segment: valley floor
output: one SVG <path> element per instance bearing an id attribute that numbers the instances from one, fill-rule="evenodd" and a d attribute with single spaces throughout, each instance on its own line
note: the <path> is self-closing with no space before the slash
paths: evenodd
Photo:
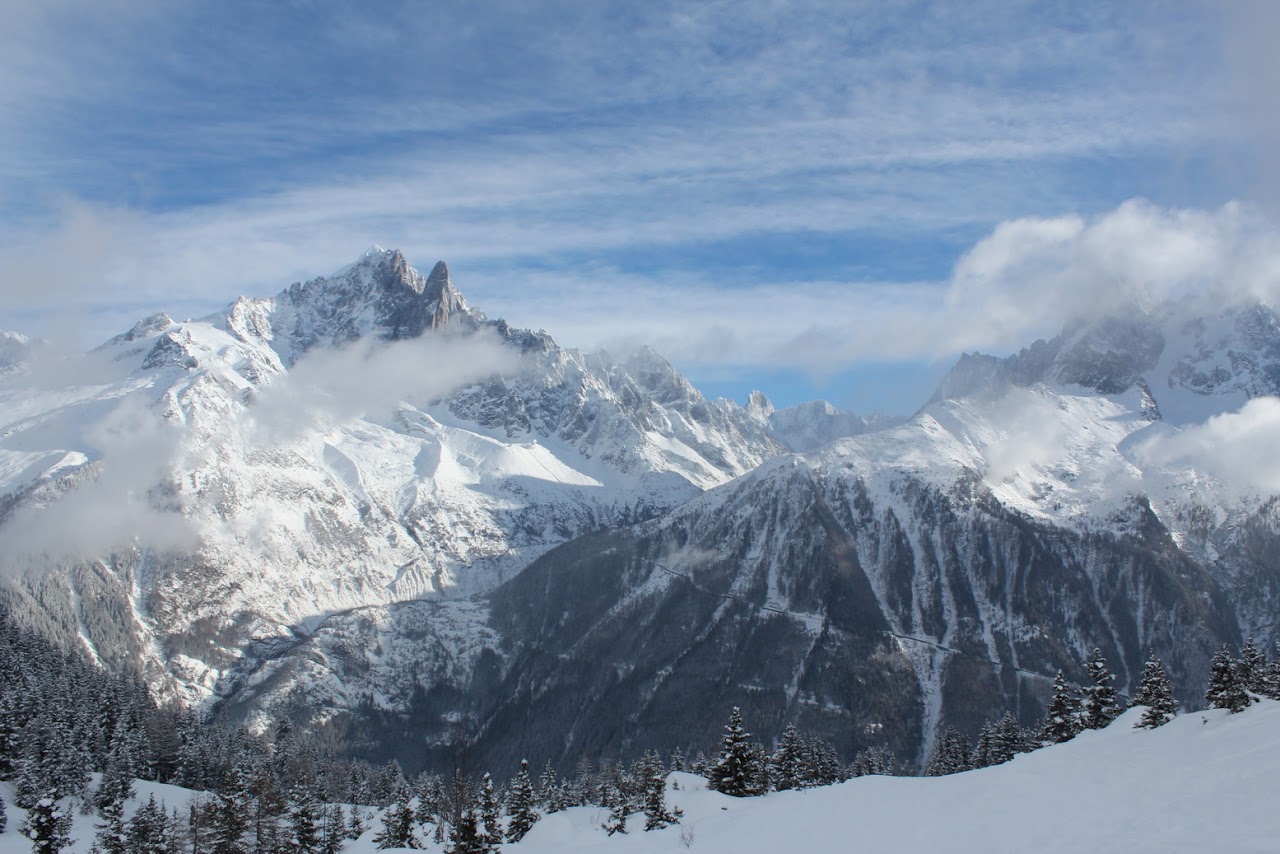
<path id="1" fill-rule="evenodd" d="M 644 814 L 631 816 L 629 835 L 608 837 L 600 827 L 607 813 L 599 808 L 575 808 L 543 818 L 520 844 L 504 845 L 502 850 L 527 854 L 562 852 L 824 852 L 847 851 L 894 852 L 1173 852 L 1190 851 L 1273 852 L 1280 850 L 1280 812 L 1275 809 L 1276 780 L 1280 778 L 1280 703 L 1266 701 L 1239 715 L 1216 711 L 1187 713 L 1154 732 L 1132 728 L 1141 711 L 1131 710 L 1103 731 L 1087 731 L 1069 743 L 1022 755 L 1004 765 L 938 778 L 863 777 L 827 788 L 776 793 L 760 798 L 734 799 L 706 789 L 703 779 L 687 774 L 672 774 L 667 803 L 684 809 L 683 824 L 660 831 L 643 832 Z M 0 854 L 30 851 L 30 843 L 16 832 L 23 813 L 11 805 L 11 787 L 0 786 L 9 805 L 8 831 L 0 836 Z M 153 793 L 171 806 L 183 804 L 193 793 L 174 787 L 139 781 L 136 792 L 143 799 Z M 93 817 L 76 815 L 74 852 L 88 852 L 93 834 Z M 373 829 L 343 849 L 348 854 L 371 854 Z"/>

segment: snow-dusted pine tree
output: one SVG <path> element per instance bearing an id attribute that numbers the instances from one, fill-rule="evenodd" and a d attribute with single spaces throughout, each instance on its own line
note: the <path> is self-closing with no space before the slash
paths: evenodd
<path id="1" fill-rule="evenodd" d="M 1115 677 L 1108 668 L 1099 648 L 1094 648 L 1085 666 L 1090 682 L 1084 689 L 1081 703 L 1082 723 L 1086 729 L 1102 729 L 1116 717 L 1120 710 L 1114 685 Z"/>
<path id="2" fill-rule="evenodd" d="M 1224 644 L 1215 655 L 1211 662 L 1209 680 L 1205 696 L 1206 703 L 1211 708 L 1227 709 L 1234 713 L 1242 711 L 1249 706 L 1250 700 L 1246 690 L 1236 679 L 1236 668 L 1228 646 Z"/>
<path id="3" fill-rule="evenodd" d="M 776 790 L 781 791 L 800 787 L 802 777 L 800 736 L 794 724 L 788 724 L 781 740 L 771 759 L 771 766 L 773 785 Z"/>
<path id="4" fill-rule="evenodd" d="M 129 756 L 130 748 L 129 742 L 121 740 L 114 743 L 107 757 L 106 765 L 93 798 L 100 819 L 95 837 L 95 846 L 105 854 L 124 854 L 128 849 L 127 831 L 123 817 L 124 802 L 133 796 L 132 762 Z"/>
<path id="5" fill-rule="evenodd" d="M 953 727 L 948 727 L 938 739 L 933 755 L 926 770 L 926 776 L 940 776 L 963 772 L 971 769 L 971 749 L 968 739 Z"/>
<path id="6" fill-rule="evenodd" d="M 1267 661 L 1265 656 L 1255 645 L 1252 637 L 1249 637 L 1241 648 L 1241 657 L 1236 663 L 1236 680 L 1245 690 L 1254 694 L 1264 695 L 1267 667 Z"/>
<path id="7" fill-rule="evenodd" d="M 479 823 L 478 834 L 480 841 L 486 846 L 486 850 L 494 850 L 503 840 L 503 834 L 501 824 L 500 806 L 490 774 L 486 772 L 483 776 L 478 795 L 478 802 L 477 806 Z"/>
<path id="8" fill-rule="evenodd" d="M 374 836 L 373 841 L 379 849 L 400 848 L 420 848 L 415 831 L 415 811 L 411 801 L 411 791 L 407 783 L 402 783 L 397 791 L 395 801 L 387 809 L 383 817 L 383 828 Z"/>
<path id="9" fill-rule="evenodd" d="M 347 833 L 347 827 L 342 806 L 336 803 L 323 805 L 322 813 L 321 844 L 320 850 L 321 854 L 339 854 L 346 841 Z"/>
<path id="10" fill-rule="evenodd" d="M 299 854 L 319 854 L 322 844 L 321 823 L 323 819 L 321 808 L 312 786 L 300 782 L 294 786 L 289 799 L 291 803 L 288 818 L 288 836 L 291 846 L 290 850 Z"/>
<path id="11" fill-rule="evenodd" d="M 170 847 L 169 828 L 169 821 L 163 806 L 156 803 L 154 796 L 150 796 L 147 803 L 140 805 L 126 826 L 127 851 L 131 854 L 142 854 L 142 852 L 164 852 Z"/>
<path id="12" fill-rule="evenodd" d="M 664 828 L 679 823 L 682 812 L 678 807 L 668 811 L 665 800 L 666 777 L 659 761 L 651 767 L 651 774 L 645 783 L 644 808 L 646 818 L 645 831 Z"/>
<path id="13" fill-rule="evenodd" d="M 749 740 L 750 734 L 744 731 L 740 709 L 735 706 L 726 725 L 720 754 L 708 772 L 708 778 L 710 787 L 725 794 L 741 797 L 763 794 L 760 787 L 762 768 Z"/>
<path id="14" fill-rule="evenodd" d="M 1171 720 L 1177 712 L 1178 705 L 1172 696 L 1171 686 L 1161 662 L 1152 654 L 1144 665 L 1139 689 L 1133 701 L 1133 706 L 1142 706 L 1146 709 L 1135 727 L 1156 728 Z"/>
<path id="15" fill-rule="evenodd" d="M 1054 682 L 1054 692 L 1046 711 L 1046 719 L 1040 737 L 1042 741 L 1052 744 L 1065 742 L 1074 737 L 1081 729 L 1080 717 L 1081 713 L 1079 697 L 1074 687 L 1067 682 L 1063 672 L 1059 669 Z"/>
<path id="16" fill-rule="evenodd" d="M 630 806 L 627 796 L 621 790 L 612 789 L 608 794 L 610 812 L 608 818 L 601 826 L 610 837 L 616 833 L 627 834 L 626 828 L 627 818 Z"/>
<path id="17" fill-rule="evenodd" d="M 1261 689 L 1260 693 L 1264 696 L 1274 700 L 1280 700 L 1280 649 L 1274 649 L 1272 658 L 1266 665 L 1261 683 Z"/>
<path id="18" fill-rule="evenodd" d="M 210 822 L 213 854 L 245 854 L 247 848 L 244 843 L 245 832 L 248 828 L 248 813 L 249 795 L 247 778 L 243 768 L 237 768 L 232 780 L 227 783 L 220 791 L 215 792 L 211 809 Z"/>
<path id="19" fill-rule="evenodd" d="M 529 831 L 539 818 L 534 802 L 534 794 L 530 778 L 527 760 L 521 759 L 519 772 L 509 786 L 507 809 L 510 818 L 507 829 L 507 842 L 517 842 Z"/>
<path id="20" fill-rule="evenodd" d="M 540 806 L 548 815 L 566 809 L 565 796 L 562 787 L 558 781 L 555 769 L 548 759 L 540 778 L 537 793 Z"/>
<path id="21" fill-rule="evenodd" d="M 70 837 L 72 818 L 70 809 L 60 803 L 55 796 L 45 796 L 37 799 L 28 812 L 27 819 L 21 830 L 22 834 L 32 841 L 32 854 L 57 854 L 70 845 L 72 841 Z"/>

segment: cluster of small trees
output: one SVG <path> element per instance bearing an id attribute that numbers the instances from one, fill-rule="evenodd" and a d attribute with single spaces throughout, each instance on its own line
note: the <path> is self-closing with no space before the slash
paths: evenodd
<path id="1" fill-rule="evenodd" d="M 1060 670 L 1056 676 L 1052 696 L 1043 719 L 1037 726 L 1027 729 L 1021 728 L 1008 712 L 997 722 L 988 722 L 981 730 L 976 744 L 971 747 L 967 738 L 952 727 L 943 733 L 925 770 L 926 775 L 939 776 L 1008 762 L 1016 755 L 1070 740 L 1084 730 L 1104 728 L 1125 708 L 1114 687 L 1115 679 L 1099 649 L 1094 648 L 1084 666 L 1090 682 L 1082 687 L 1070 684 Z M 1177 709 L 1163 665 L 1152 657 L 1144 667 L 1140 689 L 1131 704 L 1147 707 L 1137 726 L 1152 727 L 1161 725 L 1172 718 Z"/>
<path id="2" fill-rule="evenodd" d="M 1280 700 L 1280 654 L 1269 661 L 1250 637 L 1241 648 L 1239 657 L 1233 658 L 1229 647 L 1225 645 L 1217 652 L 1211 662 L 1208 686 L 1205 695 L 1205 701 L 1209 708 L 1220 708 L 1239 713 L 1261 697 Z"/>
<path id="3" fill-rule="evenodd" d="M 69 846 L 74 806 L 96 812 L 95 849 L 110 854 L 163 854 L 185 852 L 274 854 L 278 852 L 335 852 L 344 840 L 362 832 L 373 811 L 367 807 L 342 810 L 338 803 L 387 804 L 403 778 L 397 765 L 380 768 L 341 759 L 282 722 L 268 738 L 253 737 L 243 729 L 205 724 L 188 711 L 158 708 L 137 676 L 108 674 L 82 656 L 59 649 L 40 634 L 20 627 L 0 610 L 0 777 L 13 782 L 16 805 L 27 810 L 27 819 L 17 830 L 31 840 L 34 852 L 53 854 Z M 124 803 L 135 795 L 135 780 L 173 783 L 202 792 L 180 813 L 150 799 L 124 820 Z M 4 832 L 3 804 L 0 800 L 0 832 Z M 90 786 L 92 772 L 100 774 L 97 786 Z"/>
<path id="4" fill-rule="evenodd" d="M 588 758 L 580 759 L 572 776 L 560 779 L 550 762 L 536 781 L 532 779 L 527 761 L 522 760 L 518 772 L 501 792 L 487 773 L 477 785 L 457 773 L 448 783 L 440 775 L 422 774 L 414 783 L 401 786 L 383 818 L 383 829 L 374 838 L 380 848 L 419 848 L 429 839 L 458 854 L 479 854 L 496 851 L 503 842 L 518 842 L 542 816 L 578 806 L 596 806 L 609 811 L 602 826 L 608 833 L 627 833 L 630 816 L 643 813 L 646 832 L 679 823 L 680 809 L 669 809 L 666 803 L 666 779 L 669 770 L 684 770 L 683 758 L 677 750 L 669 764 L 651 750 L 629 765 L 610 762 L 597 768 Z"/>
<path id="5" fill-rule="evenodd" d="M 858 776 L 894 773 L 898 764 L 892 753 L 882 748 L 872 748 L 858 754 L 850 765 L 843 765 L 835 748 L 813 734 L 802 734 L 792 725 L 788 726 L 774 751 L 770 752 L 762 744 L 751 740 L 751 734 L 745 731 L 740 709 L 734 706 L 725 729 L 721 749 L 715 760 L 695 770 L 707 777 L 710 787 L 726 794 L 739 797 L 761 795 L 767 792 L 828 785 Z"/>

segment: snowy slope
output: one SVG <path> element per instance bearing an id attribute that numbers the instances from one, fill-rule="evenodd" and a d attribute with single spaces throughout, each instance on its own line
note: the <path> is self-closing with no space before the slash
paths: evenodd
<path id="1" fill-rule="evenodd" d="M 940 778 L 861 777 L 829 788 L 771 794 L 761 799 L 735 799 L 707 791 L 668 792 L 669 801 L 686 809 L 683 827 L 692 831 L 690 850 L 713 852 L 762 852 L 863 850 L 893 852 L 1119 852 L 1275 851 L 1280 819 L 1268 803 L 1280 753 L 1280 707 L 1273 703 L 1235 717 L 1221 711 L 1182 716 L 1163 728 L 1148 732 L 1131 728 L 1139 712 L 1130 712 L 1104 731 L 1086 733 L 1071 742 L 1018 757 L 1008 764 Z M 565 851 L 634 852 L 682 850 L 681 826 L 612 840 L 599 831 L 590 810 L 577 809 L 545 819 L 512 851 L 549 852 Z M 685 787 L 697 778 L 679 777 Z"/>
<path id="2" fill-rule="evenodd" d="M 520 843 L 503 845 L 502 851 L 553 854 L 561 852 L 760 852 L 867 850 L 881 852 L 1081 852 L 1273 852 L 1280 833 L 1280 817 L 1272 807 L 1273 780 L 1280 771 L 1280 704 L 1267 702 L 1236 716 L 1219 710 L 1185 715 L 1154 731 L 1133 729 L 1139 710 L 1129 711 L 1105 730 L 1085 732 L 1073 741 L 1020 756 L 1004 765 L 938 778 L 861 777 L 832 787 L 775 793 L 760 798 L 734 799 L 706 789 L 703 779 L 687 774 L 671 774 L 666 802 L 684 810 L 681 825 L 645 833 L 642 814 L 632 817 L 629 834 L 609 837 L 600 827 L 607 815 L 600 808 L 580 807 L 543 817 Z M 8 831 L 0 837 L 0 854 L 28 852 L 30 843 L 16 833 L 24 812 L 13 806 L 10 786 L 0 783 L 8 808 Z M 170 807 L 183 806 L 195 794 L 175 787 L 139 782 L 136 793 L 143 800 L 152 793 Z M 72 852 L 89 851 L 93 816 L 75 815 Z M 372 854 L 374 828 L 342 848 L 344 854 Z M 427 841 L 425 851 L 443 850 Z"/>

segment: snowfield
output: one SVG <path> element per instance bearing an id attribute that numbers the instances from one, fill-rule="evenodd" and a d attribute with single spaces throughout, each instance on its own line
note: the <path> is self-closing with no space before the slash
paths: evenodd
<path id="1" fill-rule="evenodd" d="M 1072 741 L 1018 757 L 1004 765 L 938 778 L 861 777 L 835 786 L 738 800 L 706 789 L 704 779 L 680 772 L 669 776 L 668 805 L 679 805 L 685 814 L 681 825 L 645 833 L 643 813 L 631 816 L 628 835 L 607 836 L 600 828 L 608 813 L 597 807 L 574 808 L 543 818 L 520 843 L 501 846 L 504 851 L 540 854 L 563 852 L 833 852 L 837 851 L 932 852 L 1274 852 L 1280 848 L 1280 815 L 1274 808 L 1274 783 L 1280 770 L 1280 703 L 1265 701 L 1238 716 L 1221 710 L 1185 714 L 1154 732 L 1132 728 L 1142 710 L 1129 710 L 1104 731 L 1087 731 Z M 31 844 L 16 832 L 25 813 L 12 805 L 12 787 L 0 784 L 8 805 L 8 829 L 0 838 L 0 854 L 28 852 Z M 171 807 L 186 804 L 195 793 L 170 786 L 141 782 L 135 788 L 143 801 L 152 793 Z M 76 814 L 72 852 L 90 851 L 94 817 Z M 375 852 L 373 827 L 342 850 L 351 854 Z M 427 843 L 422 850 L 439 852 L 441 847 Z"/>

